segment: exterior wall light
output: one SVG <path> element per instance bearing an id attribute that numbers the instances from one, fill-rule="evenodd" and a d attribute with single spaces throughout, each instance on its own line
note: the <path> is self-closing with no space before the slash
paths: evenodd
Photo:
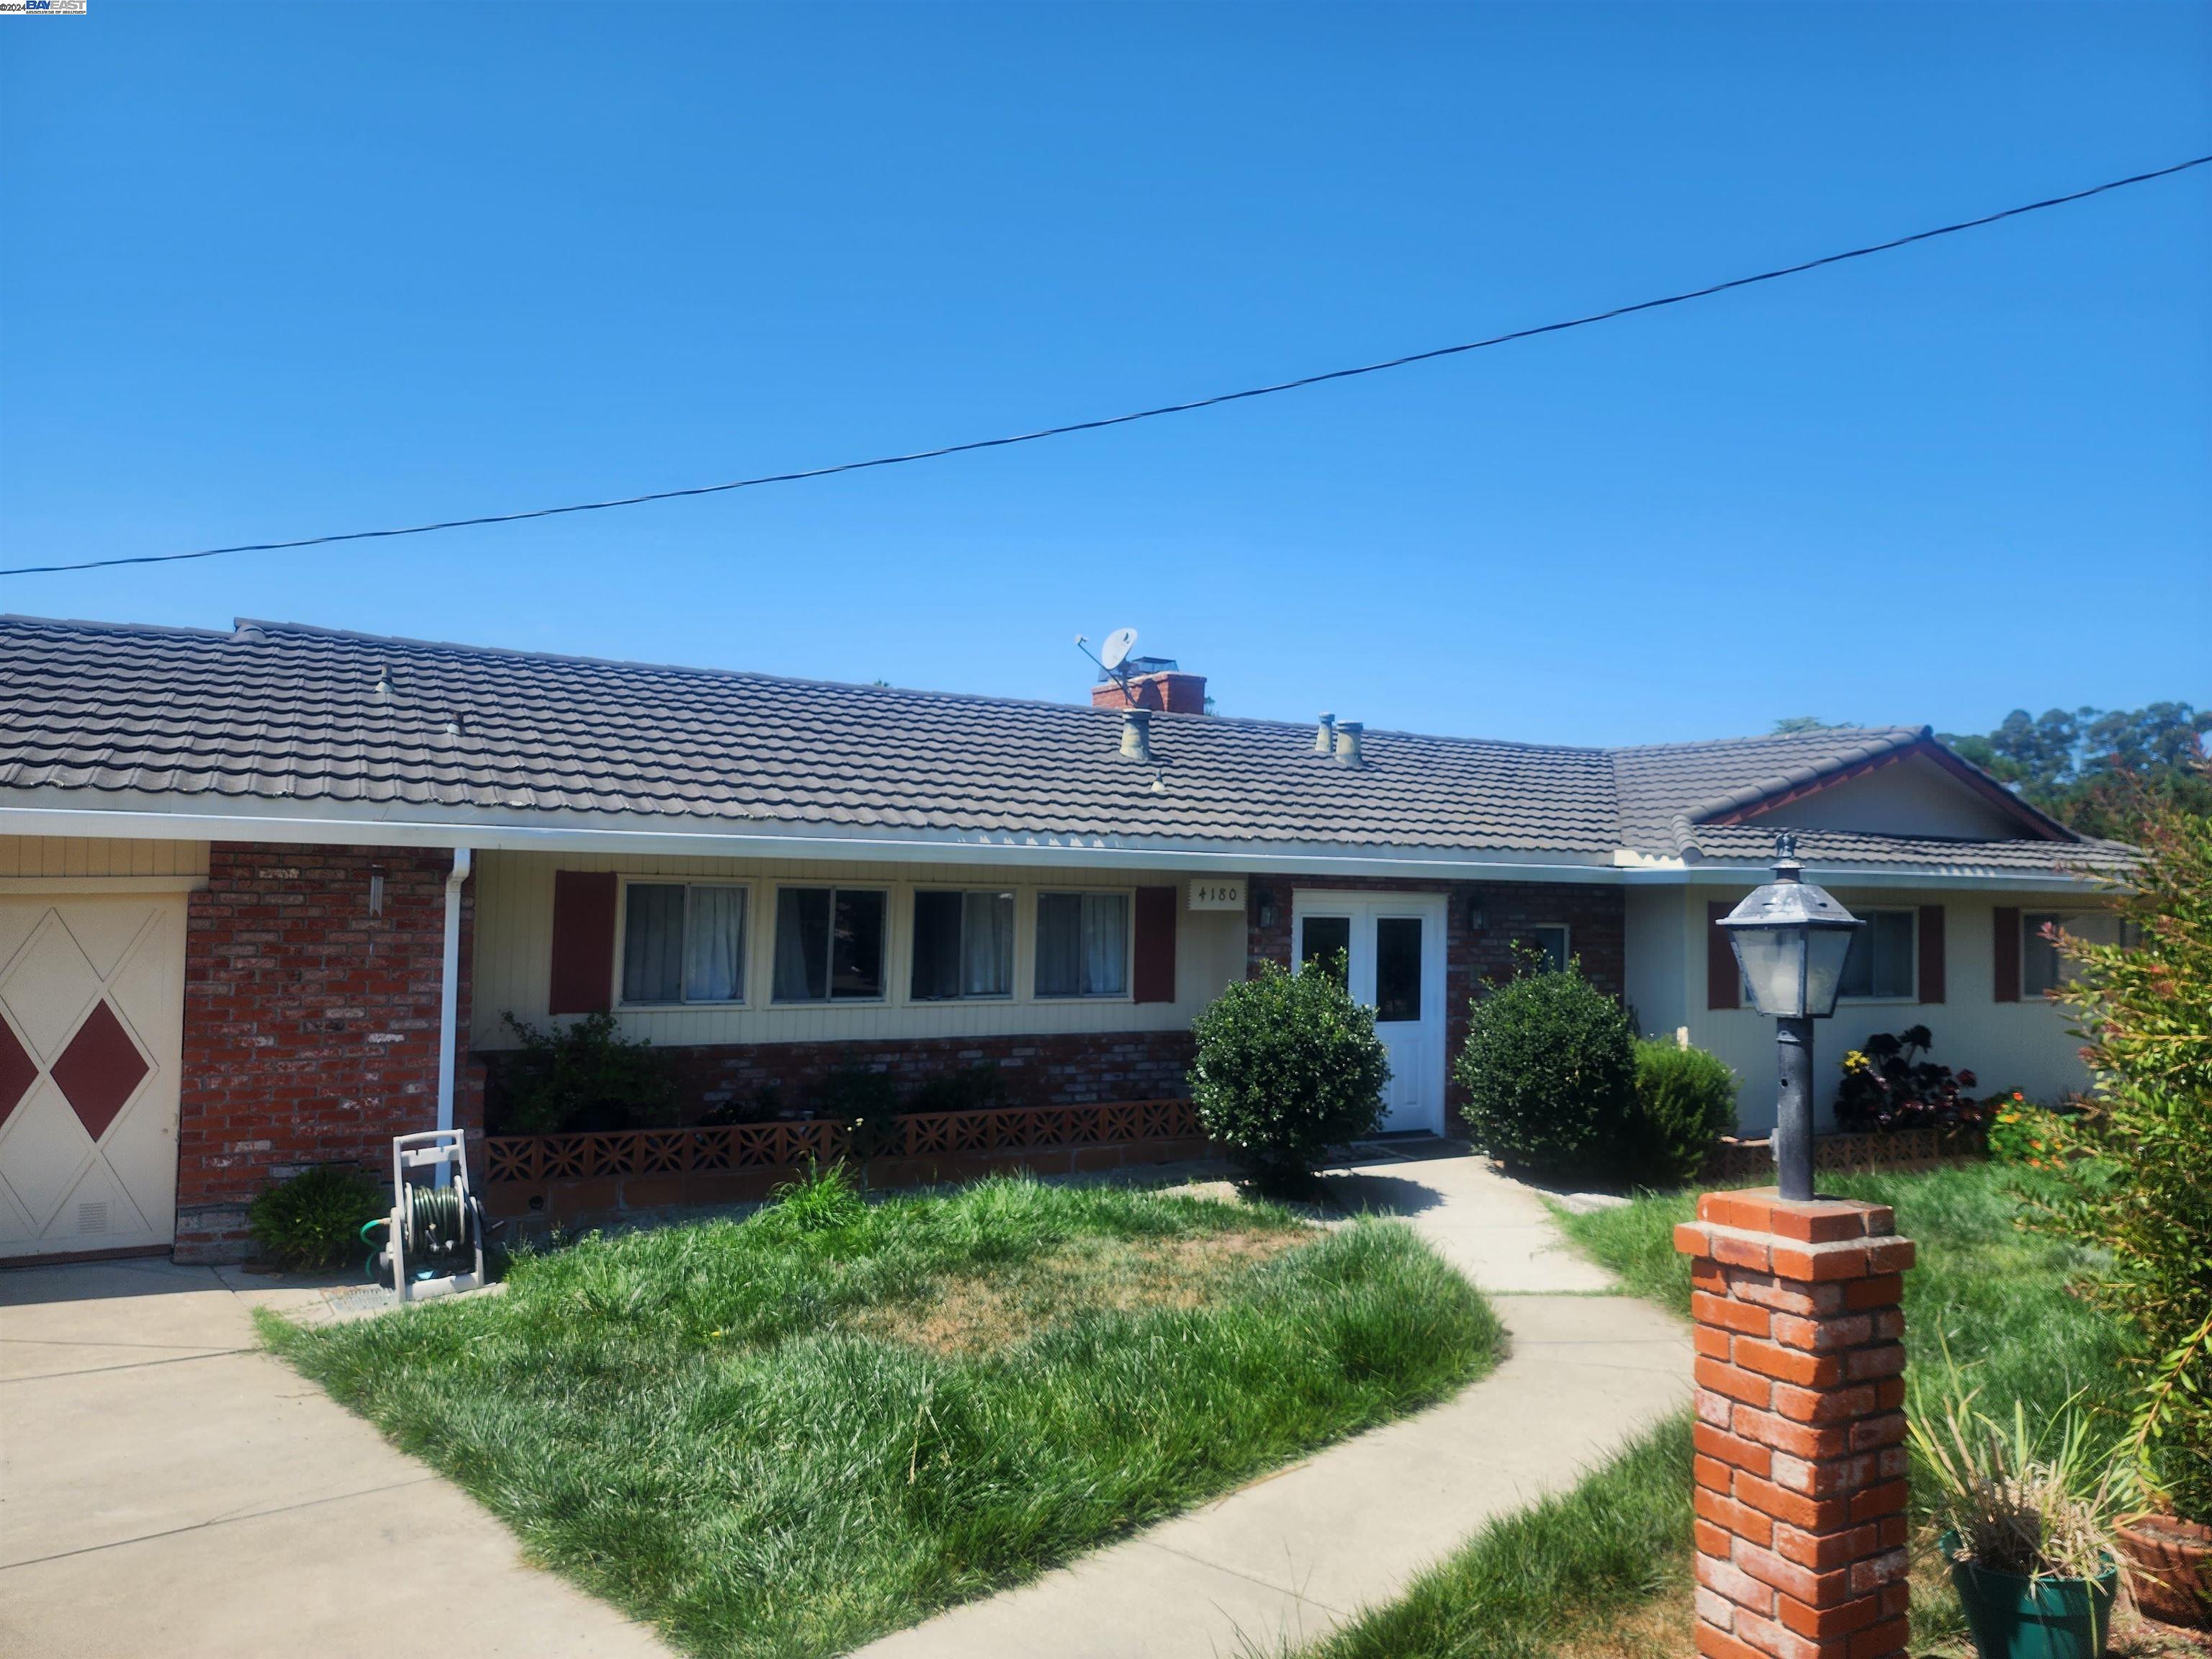
<path id="1" fill-rule="evenodd" d="M 1774 1148 L 1780 1196 L 1785 1200 L 1813 1199 L 1813 1020 L 1833 1015 L 1844 964 L 1856 933 L 1864 925 L 1819 885 L 1803 882 L 1792 836 L 1785 832 L 1777 836 L 1775 880 L 1749 894 L 1723 921 L 1756 1010 L 1777 1020 L 1778 1092 Z"/>

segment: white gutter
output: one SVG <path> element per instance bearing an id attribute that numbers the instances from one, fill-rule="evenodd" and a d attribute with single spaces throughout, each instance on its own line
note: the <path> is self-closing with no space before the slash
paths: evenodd
<path id="1" fill-rule="evenodd" d="M 1115 838 L 1072 835 L 945 833 L 938 836 L 810 830 L 781 825 L 681 830 L 568 822 L 525 825 L 380 817 L 191 813 L 123 808 L 0 806 L 0 835 L 446 847 L 465 833 L 474 849 L 798 860 L 846 859 L 900 863 L 1030 864 L 1234 873 L 1341 873 L 1419 878 L 1612 882 L 1618 877 L 1608 854 L 1578 860 L 1572 854 L 1388 848 L 1369 852 L 1272 842 L 1117 844 Z"/>
<path id="2" fill-rule="evenodd" d="M 460 945 L 463 889 L 471 870 L 472 849 L 463 846 L 454 848 L 453 866 L 445 884 L 441 988 L 438 1074 L 437 1128 L 448 1131 L 455 1127 L 456 1064 L 458 1046 L 458 1000 L 460 970 Z M 441 1165 L 441 1183 L 444 1184 L 444 1168 Z"/>
<path id="3" fill-rule="evenodd" d="M 712 830 L 626 828 L 591 821 L 521 824 L 315 813 L 211 813 L 143 809 L 0 805 L 0 835 L 452 848 L 463 833 L 476 850 L 953 864 L 1061 866 L 1257 875 L 1336 874 L 1373 878 L 1564 882 L 1607 885 L 1758 884 L 1767 872 L 1760 864 L 1657 860 L 1622 866 L 1613 853 L 1589 855 L 1399 847 L 1354 852 L 1340 844 L 1147 841 L 1132 846 L 1103 836 L 966 833 L 871 834 L 763 823 L 757 830 L 727 824 Z M 2094 873 L 1976 867 L 1815 865 L 1807 862 L 1819 879 L 2005 890 L 2065 889 L 2097 884 Z"/>

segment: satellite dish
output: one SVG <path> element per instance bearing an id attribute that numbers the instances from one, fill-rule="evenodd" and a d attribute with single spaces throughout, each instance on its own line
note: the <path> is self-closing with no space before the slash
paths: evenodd
<path id="1" fill-rule="evenodd" d="M 1137 630 L 1133 628 L 1121 628 L 1109 635 L 1103 644 L 1100 659 L 1103 667 L 1110 672 L 1119 670 L 1133 648 L 1138 638 Z"/>

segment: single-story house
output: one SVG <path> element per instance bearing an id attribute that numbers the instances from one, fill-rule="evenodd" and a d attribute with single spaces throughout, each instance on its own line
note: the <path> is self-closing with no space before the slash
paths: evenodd
<path id="1" fill-rule="evenodd" d="M 679 1057 L 694 1112 L 761 1098 L 800 1103 L 833 1067 L 858 1060 L 913 1082 L 994 1061 L 1013 1104 L 1144 1100 L 1183 1094 L 1193 1016 L 1255 964 L 1341 950 L 1392 1053 L 1389 1130 L 1450 1130 L 1449 1061 L 1480 980 L 1508 971 L 1516 941 L 1580 963 L 1653 1034 L 1686 1033 L 1742 1073 L 1747 1128 L 1771 1121 L 1771 1027 L 1747 1008 L 1717 917 L 1766 876 L 1776 830 L 1792 829 L 1808 872 L 1871 923 L 1822 1047 L 1822 1073 L 1871 1032 L 1928 1024 L 1940 1059 L 2048 1098 L 2084 1082 L 2063 1012 L 2041 996 L 2062 970 L 2039 933 L 2045 919 L 2094 914 L 2126 848 L 2082 840 L 1917 729 L 1836 730 L 1663 746 L 1580 749 L 1211 715 L 1201 678 L 1163 663 L 1069 705 L 486 649 L 248 621 L 228 633 L 11 617 L 0 621 L 0 1259 L 161 1249 L 206 1260 L 241 1249 L 244 1204 L 274 1176 L 333 1158 L 379 1165 L 395 1132 L 483 1120 L 484 1068 L 530 1024 L 600 1010 Z"/>

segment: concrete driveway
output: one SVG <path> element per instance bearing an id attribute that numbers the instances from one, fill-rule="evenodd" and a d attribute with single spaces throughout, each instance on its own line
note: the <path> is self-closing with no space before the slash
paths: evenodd
<path id="1" fill-rule="evenodd" d="M 0 1272 L 0 1652 L 15 1659 L 189 1659 L 197 1656 L 386 1659 L 396 1650 L 605 1659 L 669 1654 L 651 1632 L 523 1561 L 513 1537 L 485 1511 L 255 1346 L 249 1313 L 256 1304 L 313 1314 L 327 1305 L 317 1288 L 235 1272 L 145 1261 Z"/>

